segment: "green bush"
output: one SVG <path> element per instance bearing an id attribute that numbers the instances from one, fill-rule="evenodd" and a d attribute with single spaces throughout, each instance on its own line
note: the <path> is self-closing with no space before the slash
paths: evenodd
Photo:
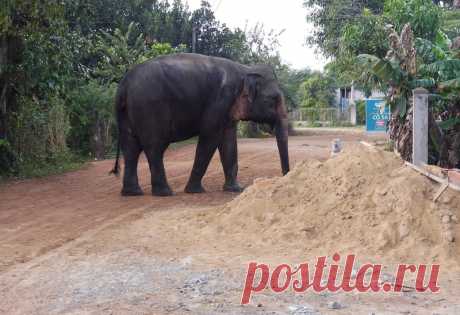
<path id="1" fill-rule="evenodd" d="M 10 175 L 13 175 L 17 169 L 17 159 L 15 154 L 11 147 L 10 143 L 6 140 L 2 139 L 0 139 L 0 179 L 1 179 Z"/>
<path id="2" fill-rule="evenodd" d="M 110 151 L 112 144 L 110 140 L 113 134 L 116 130 L 113 109 L 117 84 L 113 83 L 109 84 L 102 84 L 93 79 L 85 83 L 71 94 L 71 118 L 70 116 L 71 129 L 68 138 L 69 145 L 72 150 L 86 156 L 94 156 L 94 152 L 91 146 L 91 138 L 93 135 L 95 127 L 97 123 L 104 125 L 105 129 L 107 143 L 105 144 L 106 152 Z"/>
<path id="3" fill-rule="evenodd" d="M 193 50 L 191 44 L 192 30 L 195 29 L 197 53 L 227 58 L 249 64 L 268 63 L 281 70 L 281 61 L 277 53 L 277 35 L 273 33 L 267 34 L 259 26 L 249 33 L 239 29 L 233 30 L 216 20 L 210 4 L 204 0 L 200 9 L 191 12 L 181 0 L 137 1 L 70 1 L 32 0 L 27 1 L 6 1 L 0 12 L 0 176 L 38 176 L 70 169 L 82 162 L 74 156 L 103 158 L 111 149 L 118 135 L 114 122 L 113 106 L 117 84 L 130 68 L 137 64 L 158 56 Z M 240 126 L 240 134 L 247 136 L 261 136 L 266 128 L 248 124 Z M 288 76 L 288 66 L 281 78 L 294 84 L 297 79 Z"/>
<path id="4" fill-rule="evenodd" d="M 68 115 L 64 106 L 64 100 L 56 95 L 51 97 L 48 101 L 38 101 L 37 99 L 22 97 L 19 99 L 17 112 L 9 117 L 9 124 L 16 127 L 11 129 L 9 137 L 11 142 L 4 140 L 0 140 L 0 159 L 2 162 L 0 172 L 3 176 L 12 175 L 23 177 L 36 176 L 58 172 L 62 169 L 67 169 L 69 163 L 73 163 L 75 159 L 68 149 L 66 140 L 70 127 Z"/>
<path id="5" fill-rule="evenodd" d="M 358 100 L 356 103 L 357 120 L 357 124 L 360 125 L 364 125 L 366 122 L 366 108 L 365 110 L 366 104 L 364 100 Z"/>

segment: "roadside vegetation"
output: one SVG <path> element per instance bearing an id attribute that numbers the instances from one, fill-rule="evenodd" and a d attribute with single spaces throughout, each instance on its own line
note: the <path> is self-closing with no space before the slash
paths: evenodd
<path id="1" fill-rule="evenodd" d="M 337 86 L 348 86 L 352 85 L 369 95 L 373 89 L 384 92 L 394 114 L 389 127 L 390 136 L 397 151 L 407 160 L 411 160 L 412 144 L 411 116 L 412 110 L 412 90 L 418 87 L 427 88 L 430 94 L 430 162 L 446 167 L 460 167 L 460 1 L 402 0 L 387 0 L 383 1 L 363 0 L 332 0 L 326 1 L 308 0 L 303 3 L 309 11 L 308 18 L 316 27 L 314 32 L 308 39 L 309 44 L 316 46 L 326 56 L 333 60 L 326 66 L 324 75 Z M 310 94 L 301 105 L 308 106 L 323 104 L 316 101 L 310 102 L 314 95 Z M 362 116 L 362 104 L 359 104 L 358 117 Z M 329 96 L 323 92 L 324 104 Z"/>
<path id="2" fill-rule="evenodd" d="M 269 30 L 258 24 L 242 29 L 231 29 L 216 18 L 210 4 L 204 0 L 199 9 L 192 11 L 180 0 L 156 0 L 126 1 L 114 0 L 38 1 L 8 0 L 0 9 L 0 177 L 25 177 L 49 174 L 78 167 L 85 160 L 110 158 L 117 137 L 113 113 L 113 101 L 118 82 L 129 68 L 150 58 L 180 52 L 193 52 L 227 58 L 246 64 L 267 63 L 274 67 L 282 87 L 288 108 L 323 109 L 333 106 L 336 88 L 352 85 L 368 93 L 376 89 L 389 92 L 388 97 L 400 117 L 393 124 L 392 137 L 403 153 L 412 144 L 400 142 L 411 133 L 404 128 L 411 111 L 411 89 L 419 85 L 430 89 L 433 119 L 441 121 L 432 132 L 432 161 L 447 166 L 460 166 L 459 52 L 460 20 L 458 1 L 402 0 L 327 0 L 304 0 L 307 19 L 315 25 L 315 31 L 308 36 L 308 43 L 331 60 L 322 72 L 292 69 L 282 62 L 278 52 L 280 32 Z M 412 32 L 416 72 L 407 71 L 404 58 L 393 45 L 395 35 L 399 36 L 408 23 Z M 266 127 L 243 122 L 239 129 L 240 136 L 261 136 L 270 131 Z M 364 123 L 364 103 L 358 103 L 358 123 Z"/>
<path id="3" fill-rule="evenodd" d="M 277 51 L 279 33 L 265 29 L 261 24 L 245 29 L 231 29 L 216 19 L 209 3 L 204 1 L 199 9 L 192 11 L 181 0 L 163 0 L 121 1 L 112 0 L 40 1 L 8 0 L 1 8 L 0 15 L 0 177 L 28 177 L 71 169 L 83 161 L 90 159 L 103 159 L 111 155 L 117 135 L 114 122 L 113 105 L 117 84 L 129 68 L 150 58 L 180 52 L 193 52 L 227 58 L 246 64 L 269 63 L 275 68 L 289 95 L 290 68 L 282 63 Z"/>

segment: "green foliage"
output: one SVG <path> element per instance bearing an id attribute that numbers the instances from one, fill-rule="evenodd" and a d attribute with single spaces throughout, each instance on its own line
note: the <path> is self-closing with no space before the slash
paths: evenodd
<path id="1" fill-rule="evenodd" d="M 383 8 L 383 2 L 378 0 L 304 0 L 304 5 L 308 10 L 308 14 L 307 18 L 315 27 L 312 35 L 307 38 L 307 42 L 311 45 L 317 46 L 327 57 L 335 57 L 339 55 L 340 47 L 340 39 L 346 26 L 351 24 L 361 17 L 364 8 L 368 8 L 373 14 L 378 14 L 382 12 Z M 361 42 L 367 39 L 361 38 L 360 41 Z"/>
<path id="2" fill-rule="evenodd" d="M 452 128 L 456 126 L 456 125 L 460 125 L 460 118 L 455 117 L 444 121 L 439 124 L 439 125 L 442 129 L 447 130 Z"/>
<path id="3" fill-rule="evenodd" d="M 360 125 L 364 125 L 366 122 L 366 104 L 364 100 L 358 100 L 355 105 L 356 105 L 357 117 L 357 124 Z"/>
<path id="4" fill-rule="evenodd" d="M 316 72 L 310 77 L 300 85 L 299 92 L 300 103 L 302 107 L 313 108 L 319 108 L 332 107 L 335 98 L 335 94 L 336 88 L 334 82 L 332 78 L 320 72 Z"/>
<path id="5" fill-rule="evenodd" d="M 217 21 L 209 3 L 203 0 L 201 8 L 193 12 L 190 20 L 192 28 L 192 31 L 195 30 L 196 40 L 194 50 L 198 53 L 209 55 L 222 57 L 237 61 L 241 61 L 245 58 L 249 51 L 248 43 L 246 41 L 246 34 L 242 31 L 238 29 L 232 31 L 224 24 Z"/>
<path id="6" fill-rule="evenodd" d="M 444 13 L 442 28 L 449 37 L 449 38 L 453 39 L 459 36 L 460 36 L 460 9 L 455 9 L 451 10 L 445 10 Z"/>
<path id="7" fill-rule="evenodd" d="M 298 92 L 300 87 L 302 83 L 310 77 L 311 71 L 307 69 L 301 70 L 293 70 L 283 64 L 277 68 L 277 76 L 282 90 L 285 98 L 285 102 L 289 110 L 291 110 L 299 107 L 301 102 L 300 96 Z"/>
<path id="8" fill-rule="evenodd" d="M 358 56 L 358 60 L 365 70 L 363 74 L 364 77 L 374 77 L 379 84 L 377 88 L 381 90 L 385 90 L 392 87 L 398 91 L 390 98 L 388 100 L 391 105 L 391 107 L 394 111 L 398 112 L 401 118 L 405 117 L 408 107 L 408 102 L 412 89 L 416 87 L 416 82 L 412 76 L 402 69 L 399 62 L 386 59 L 381 59 L 375 56 L 363 54 Z"/>
<path id="9" fill-rule="evenodd" d="M 96 52 L 102 56 L 93 75 L 106 82 L 119 82 L 130 67 L 140 62 L 144 52 L 144 41 L 143 34 L 138 32 L 136 29 L 136 23 L 130 23 L 126 32 L 116 28 L 113 34 L 103 31 L 97 37 L 95 48 Z"/>
<path id="10" fill-rule="evenodd" d="M 316 26 L 316 30 L 308 40 L 309 44 L 317 46 L 322 52 L 334 60 L 326 67 L 326 73 L 335 78 L 339 86 L 353 85 L 368 94 L 374 89 L 386 92 L 388 101 L 401 119 L 392 119 L 390 126 L 390 133 L 395 143 L 395 148 L 404 154 L 404 158 L 410 158 L 410 128 L 406 120 L 406 114 L 412 105 L 412 90 L 417 87 L 423 87 L 431 91 L 430 104 L 434 116 L 442 119 L 440 126 L 445 132 L 436 131 L 434 127 L 430 127 L 431 145 L 437 153 L 439 161 L 450 160 L 446 165 L 459 165 L 460 155 L 458 148 L 453 145 L 458 142 L 460 106 L 460 52 L 449 49 L 453 41 L 456 48 L 460 42 L 454 38 L 459 35 L 460 10 L 453 7 L 454 1 L 408 0 L 391 0 L 379 1 L 376 7 L 362 1 L 306 0 L 304 5 L 310 10 L 308 18 Z M 444 150 L 450 157 L 441 157 L 440 139 L 444 137 Z M 413 32 L 403 32 L 409 29 L 406 25 L 410 25 Z"/>
<path id="11" fill-rule="evenodd" d="M 0 180 L 2 177 L 2 175 L 10 175 L 14 174 L 17 169 L 17 158 L 9 142 L 5 139 L 0 139 Z"/>
<path id="12" fill-rule="evenodd" d="M 83 84 L 72 92 L 71 97 L 71 112 L 70 119 L 72 127 L 68 139 L 69 146 L 76 152 L 86 155 L 91 155 L 91 146 L 90 141 L 95 123 L 102 120 L 107 126 L 112 127 L 114 123 L 113 110 L 115 96 L 117 85 L 116 83 L 101 84 L 100 82 L 94 79 L 90 79 L 87 83 Z M 110 151 L 112 144 L 108 142 L 106 150 Z"/>
<path id="13" fill-rule="evenodd" d="M 434 4 L 432 0 L 385 0 L 384 15 L 394 26 L 397 32 L 401 32 L 404 25 L 410 22 L 415 37 L 421 37 L 430 40 L 435 40 L 437 33 L 441 26 L 442 16 L 442 10 Z"/>
<path id="14" fill-rule="evenodd" d="M 316 45 L 325 55 L 334 57 L 328 70 L 336 75 L 338 84 L 344 86 L 353 84 L 357 87 L 369 93 L 373 85 L 378 82 L 377 77 L 367 77 L 364 82 L 361 76 L 363 70 L 355 57 L 361 54 L 373 55 L 379 58 L 384 58 L 389 48 L 387 37 L 387 30 L 389 25 L 393 25 L 398 32 L 406 23 L 410 23 L 416 36 L 432 41 L 439 39 L 443 13 L 442 9 L 430 0 L 397 0 L 375 1 L 337 1 L 333 0 L 323 1 L 310 0 L 304 2 L 306 7 L 310 9 L 308 18 L 314 23 L 317 29 L 307 41 L 312 45 Z"/>
<path id="15" fill-rule="evenodd" d="M 396 41 L 386 58 L 382 59 L 371 55 L 360 55 L 359 60 L 368 69 L 364 72 L 364 76 L 374 75 L 381 86 L 386 86 L 388 91 L 388 100 L 399 114 L 402 119 L 406 119 L 406 114 L 411 105 L 412 89 L 419 87 L 424 87 L 433 93 L 430 99 L 431 109 L 434 115 L 442 118 L 439 128 L 444 129 L 445 134 L 438 133 L 443 137 L 451 133 L 455 133 L 460 123 L 458 116 L 460 112 L 460 60 L 457 52 L 449 50 L 450 45 L 449 40 L 442 32 L 438 31 L 434 41 L 418 38 L 416 44 L 418 53 L 415 67 L 411 67 L 411 52 L 406 48 L 411 46 L 403 40 L 410 38 L 401 34 L 400 47 Z M 442 159 L 441 154 L 440 139 L 435 139 L 430 131 L 432 149 L 436 159 Z M 451 165 L 455 165 L 455 162 L 447 162 Z"/>
<path id="16" fill-rule="evenodd" d="M 227 58 L 249 64 L 260 63 L 269 63 L 275 68 L 282 81 L 283 88 L 292 96 L 299 82 L 287 67 L 283 66 L 277 53 L 279 33 L 265 31 L 261 24 L 245 32 L 239 29 L 232 30 L 216 19 L 209 3 L 204 1 L 199 9 L 191 12 L 182 0 L 71 0 L 56 1 L 52 0 L 7 0 L 0 10 L 0 175 L 41 175 L 49 172 L 66 170 L 80 163 L 76 155 L 99 157 L 110 151 L 117 134 L 114 127 L 113 108 L 116 85 L 132 66 L 158 56 L 181 52 L 194 52 Z M 297 106 L 294 100 L 290 106 Z"/>
<path id="17" fill-rule="evenodd" d="M 383 16 L 375 15 L 368 9 L 364 9 L 361 15 L 351 22 L 347 23 L 342 31 L 340 39 L 340 51 L 341 55 L 355 55 L 364 53 L 371 54 L 382 57 L 385 55 L 388 48 L 386 37 L 385 22 Z"/>
<path id="18" fill-rule="evenodd" d="M 65 108 L 61 98 L 54 96 L 47 103 L 43 103 L 36 99 L 21 97 L 18 102 L 19 108 L 15 114 L 10 116 L 9 124 L 16 127 L 12 130 L 9 138 L 13 155 L 17 164 L 17 171 L 19 175 L 23 174 L 30 165 L 41 167 L 58 163 L 62 158 L 68 154 L 66 142 L 66 137 L 70 128 Z"/>

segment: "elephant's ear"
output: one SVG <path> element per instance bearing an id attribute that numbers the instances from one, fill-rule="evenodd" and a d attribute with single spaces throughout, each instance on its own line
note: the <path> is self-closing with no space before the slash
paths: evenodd
<path id="1" fill-rule="evenodd" d="M 256 99 L 258 90 L 258 79 L 262 77 L 260 74 L 256 73 L 249 73 L 245 76 L 244 83 L 244 89 L 247 90 L 249 103 L 251 103 Z"/>

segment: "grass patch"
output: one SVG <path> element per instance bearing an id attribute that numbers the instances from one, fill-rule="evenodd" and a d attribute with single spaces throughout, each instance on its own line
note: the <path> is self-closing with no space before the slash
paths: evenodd
<path id="1" fill-rule="evenodd" d="M 76 158 L 70 161 L 61 162 L 56 164 L 43 164 L 38 166 L 31 164 L 22 165 L 18 178 L 29 178 L 44 177 L 52 175 L 55 175 L 77 170 L 81 168 L 88 160 L 82 158 L 76 159 Z"/>
<path id="2" fill-rule="evenodd" d="M 0 176 L 0 183 L 3 183 L 13 179 L 37 178 L 60 174 L 80 169 L 90 159 L 70 153 L 66 153 L 55 157 L 47 161 L 24 161 L 20 163 L 15 173 L 9 174 L 4 174 Z"/>

